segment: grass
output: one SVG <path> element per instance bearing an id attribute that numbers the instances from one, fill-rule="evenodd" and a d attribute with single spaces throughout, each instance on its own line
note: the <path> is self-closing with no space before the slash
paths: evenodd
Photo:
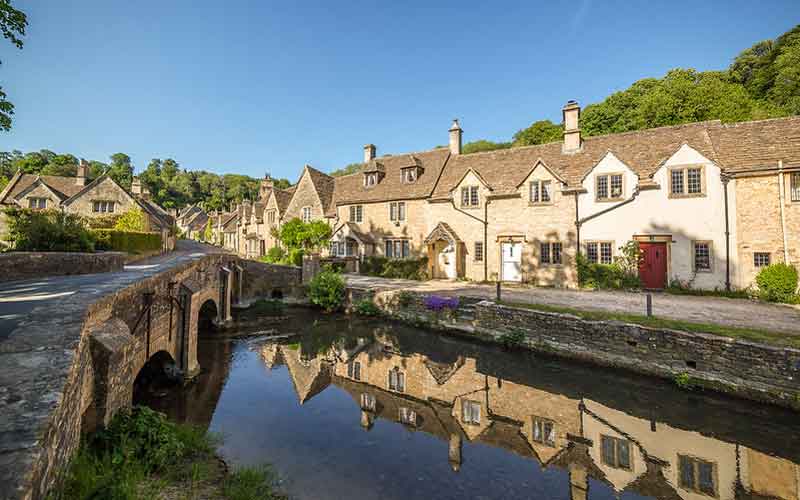
<path id="1" fill-rule="evenodd" d="M 285 305 L 281 300 L 265 299 L 260 299 L 253 303 L 247 310 L 247 314 L 270 315 L 279 315 L 283 313 L 285 309 Z"/>
<path id="2" fill-rule="evenodd" d="M 729 291 L 721 289 L 705 290 L 707 289 L 697 289 L 672 285 L 664 289 L 664 292 L 675 295 L 705 296 L 720 297 L 735 299 L 752 299 L 747 289 L 733 289 Z"/>
<path id="3" fill-rule="evenodd" d="M 524 308 L 546 312 L 569 314 L 591 321 L 617 321 L 655 328 L 671 329 L 695 333 L 704 333 L 740 339 L 784 347 L 800 348 L 800 337 L 772 331 L 693 322 L 626 313 L 603 311 L 589 311 L 559 306 L 501 301 L 502 305 Z"/>
<path id="4" fill-rule="evenodd" d="M 221 498 L 256 500 L 282 498 L 273 492 L 274 476 L 268 469 L 246 469 L 228 474 L 214 452 L 220 438 L 193 426 L 178 424 L 168 421 L 164 415 L 145 407 L 135 407 L 131 410 L 118 414 L 107 428 L 94 434 L 85 440 L 72 460 L 59 487 L 47 495 L 50 500 L 84 500 L 93 499 L 132 500 L 158 498 L 166 499 Z"/>

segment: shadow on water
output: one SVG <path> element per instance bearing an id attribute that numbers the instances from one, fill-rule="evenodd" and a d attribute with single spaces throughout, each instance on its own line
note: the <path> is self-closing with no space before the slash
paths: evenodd
<path id="1" fill-rule="evenodd" d="M 273 343 L 267 339 L 227 340 L 213 333 L 201 337 L 199 360 L 204 371 L 196 383 L 148 403 L 178 420 L 209 426 L 226 437 L 221 452 L 234 463 L 271 462 L 286 479 L 286 489 L 296 498 L 535 498 L 590 499 L 637 498 L 680 499 L 797 499 L 800 494 L 800 451 L 796 414 L 711 393 L 679 390 L 670 382 L 471 343 L 387 321 L 319 314 L 306 309 L 289 309 L 279 321 L 270 323 L 278 333 L 301 333 L 298 337 Z"/>

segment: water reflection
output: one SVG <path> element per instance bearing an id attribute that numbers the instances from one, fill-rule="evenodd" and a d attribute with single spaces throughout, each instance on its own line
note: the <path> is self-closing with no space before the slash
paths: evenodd
<path id="1" fill-rule="evenodd" d="M 310 324 L 308 311 L 301 311 L 280 326 L 284 331 L 304 331 L 296 343 L 252 343 L 236 347 L 242 354 L 230 365 L 230 343 L 205 344 L 200 363 L 210 371 L 190 396 L 182 398 L 183 416 L 203 422 L 216 409 L 214 420 L 232 439 L 223 451 L 235 460 L 251 461 L 261 453 L 290 475 L 295 496 L 338 498 L 347 490 L 356 498 L 419 497 L 436 498 L 545 498 L 798 499 L 800 475 L 795 414 L 715 396 L 683 393 L 662 382 L 480 346 L 394 324 L 337 317 L 320 317 Z M 285 373 L 298 404 L 283 399 L 280 376 Z M 301 475 L 305 471 L 328 481 L 317 489 Z M 253 384 L 253 377 L 274 377 L 270 383 L 236 389 L 242 383 Z M 246 352 L 269 370 L 255 372 Z M 281 422 L 288 414 L 301 429 Z M 315 451 L 330 457 L 321 461 L 309 455 Z M 457 472 L 443 475 L 437 463 Z M 371 437 L 382 421 L 390 424 Z M 249 417 L 231 417 L 238 412 L 250 413 Z M 420 438 L 400 438 L 404 432 Z M 236 379 L 224 385 L 229 373 Z M 348 484 L 340 490 L 336 481 Z"/>

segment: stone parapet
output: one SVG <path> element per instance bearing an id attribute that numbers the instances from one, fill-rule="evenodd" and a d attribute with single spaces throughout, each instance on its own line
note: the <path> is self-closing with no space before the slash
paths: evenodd
<path id="1" fill-rule="evenodd" d="M 49 276 L 89 274 L 118 271 L 122 270 L 125 263 L 126 254 L 119 252 L 85 253 L 59 252 L 8 252 L 0 255 L 0 282 L 5 282 Z"/>

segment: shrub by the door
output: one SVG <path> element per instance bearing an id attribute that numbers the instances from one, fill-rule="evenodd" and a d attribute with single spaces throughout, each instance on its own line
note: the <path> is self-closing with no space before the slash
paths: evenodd
<path id="1" fill-rule="evenodd" d="M 795 302 L 797 298 L 798 278 L 798 273 L 796 268 L 792 265 L 781 263 L 776 263 L 763 268 L 756 277 L 756 281 L 760 297 L 764 300 L 775 302 Z"/>

